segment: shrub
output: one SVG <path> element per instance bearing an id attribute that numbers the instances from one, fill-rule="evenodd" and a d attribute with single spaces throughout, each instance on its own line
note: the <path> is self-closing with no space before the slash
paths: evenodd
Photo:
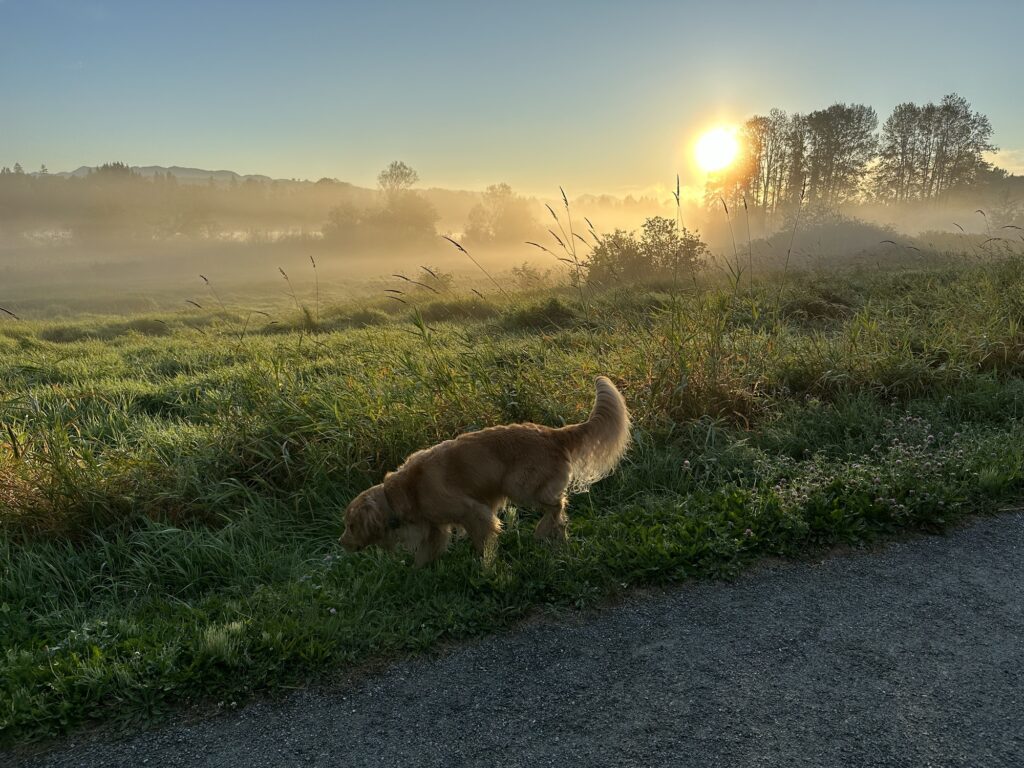
<path id="1" fill-rule="evenodd" d="M 634 232 L 618 230 L 603 238 L 592 254 L 586 266 L 588 282 L 606 286 L 619 282 L 648 282 L 673 279 L 690 274 L 701 267 L 710 254 L 708 247 L 699 237 L 667 218 L 655 216 L 646 220 L 638 237 Z"/>
<path id="2" fill-rule="evenodd" d="M 556 297 L 552 297 L 545 302 L 534 304 L 519 308 L 504 317 L 503 324 L 506 328 L 515 329 L 538 329 L 570 327 L 578 322 L 579 318 L 578 312 L 571 306 Z"/>
<path id="3" fill-rule="evenodd" d="M 343 325 L 361 328 L 386 324 L 391 321 L 389 315 L 380 309 L 370 308 L 365 308 L 353 312 L 343 318 Z"/>

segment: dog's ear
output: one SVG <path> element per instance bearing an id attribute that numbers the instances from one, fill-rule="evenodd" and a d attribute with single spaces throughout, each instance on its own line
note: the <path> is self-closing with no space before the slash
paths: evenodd
<path id="1" fill-rule="evenodd" d="M 387 506 L 386 501 L 383 505 L 379 502 L 383 499 L 377 498 L 372 500 L 367 506 L 364 524 L 374 539 L 383 537 L 391 527 L 391 513 Z"/>
<path id="2" fill-rule="evenodd" d="M 401 519 L 410 519 L 413 515 L 413 504 L 404 477 L 394 472 L 389 472 L 385 476 L 382 486 L 386 490 L 386 494 L 382 493 L 383 499 L 386 506 L 390 507 L 390 511 L 395 519 L 391 527 L 395 528 L 399 527 Z"/>

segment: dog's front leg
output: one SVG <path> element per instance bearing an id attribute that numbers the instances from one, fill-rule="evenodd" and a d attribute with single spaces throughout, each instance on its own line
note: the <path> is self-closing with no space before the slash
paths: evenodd
<path id="1" fill-rule="evenodd" d="M 488 551 L 493 549 L 493 544 L 502 528 L 502 524 L 490 506 L 471 500 L 465 500 L 466 512 L 462 518 L 462 523 L 478 556 L 486 560 Z"/>
<path id="2" fill-rule="evenodd" d="M 414 561 L 414 567 L 421 568 L 433 562 L 447 550 L 451 537 L 451 526 L 431 526 L 419 542 L 415 550 Z"/>

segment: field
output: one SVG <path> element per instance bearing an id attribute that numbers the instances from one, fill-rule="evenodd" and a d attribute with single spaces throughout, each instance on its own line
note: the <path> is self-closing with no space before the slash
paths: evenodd
<path id="1" fill-rule="evenodd" d="M 967 514 L 992 512 L 1018 496 L 1024 480 L 1024 274 L 1016 257 L 983 264 L 780 274 L 753 282 L 700 279 L 691 284 L 595 293 L 567 287 L 484 297 L 453 287 L 346 305 L 309 297 L 253 313 L 241 298 L 209 294 L 187 313 L 0 320 L 0 745 L 34 742 L 97 723 L 127 725 L 158 719 L 190 705 L 232 708 L 257 692 L 274 691 L 509 625 L 532 611 L 594 605 L 634 586 L 729 576 L 762 556 L 802 557 L 834 545 L 858 545 L 909 530 L 939 531 Z M 532 541 L 533 513 L 509 509 L 494 563 L 484 568 L 461 539 L 435 567 L 414 571 L 405 557 L 372 551 L 347 556 L 336 543 L 346 502 L 416 448 L 489 423 L 528 420 L 557 425 L 586 417 L 598 373 L 616 380 L 634 413 L 634 446 L 619 472 L 570 502 L 571 541 L 560 549 Z"/>

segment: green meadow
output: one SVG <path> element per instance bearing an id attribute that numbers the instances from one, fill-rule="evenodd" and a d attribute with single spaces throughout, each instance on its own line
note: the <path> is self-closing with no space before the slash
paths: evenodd
<path id="1" fill-rule="evenodd" d="M 967 515 L 991 513 L 1018 497 L 1024 478 L 1024 271 L 1018 257 L 982 263 L 795 273 L 592 291 L 584 286 L 479 294 L 449 283 L 362 302 L 293 301 L 253 312 L 242 297 L 203 297 L 202 307 L 129 316 L 73 315 L 58 320 L 0 317 L 0 745 L 26 744 L 98 724 L 120 727 L 158 720 L 188 707 L 232 708 L 254 695 L 332 679 L 364 666 L 506 627 L 534 612 L 596 605 L 634 586 L 731 576 L 763 556 L 805 557 L 836 545 L 861 545 L 908 531 L 938 532 Z M 488 424 L 521 421 L 558 425 L 586 418 L 598 373 L 613 378 L 634 413 L 634 445 L 617 473 L 570 501 L 570 542 L 561 548 L 533 541 L 534 512 L 509 508 L 494 562 L 484 567 L 460 539 L 438 564 L 416 571 L 402 553 L 344 553 L 338 544 L 344 505 L 415 449 Z"/>

